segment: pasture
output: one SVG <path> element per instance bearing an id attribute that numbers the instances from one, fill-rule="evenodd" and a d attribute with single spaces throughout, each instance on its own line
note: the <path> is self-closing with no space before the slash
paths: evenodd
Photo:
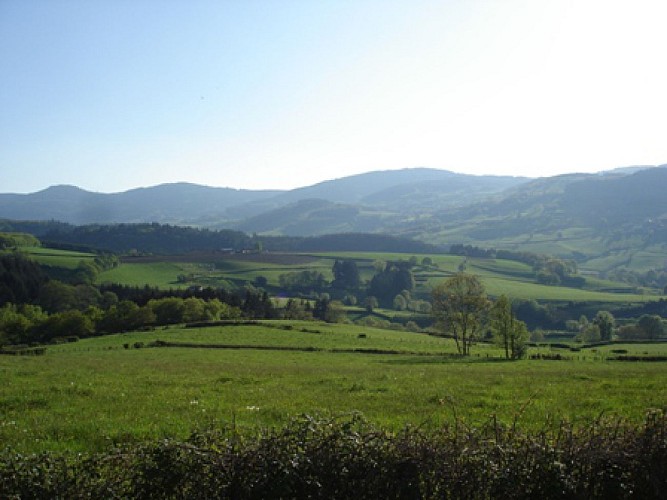
<path id="1" fill-rule="evenodd" d="M 60 267 L 68 269 L 73 269 L 77 267 L 81 261 L 93 261 L 97 255 L 90 253 L 56 249 L 44 247 L 22 247 L 21 251 L 29 255 L 32 259 L 36 260 L 39 264 L 55 267 Z"/>
<path id="2" fill-rule="evenodd" d="M 375 262 L 409 260 L 413 255 L 402 254 L 359 252 L 338 252 L 334 253 L 300 254 L 228 254 L 215 253 L 162 257 L 128 258 L 118 267 L 101 273 L 98 278 L 99 283 L 110 282 L 138 286 L 147 284 L 164 288 L 194 285 L 234 288 L 253 282 L 259 277 L 266 277 L 268 289 L 278 291 L 280 274 L 307 270 L 321 272 L 328 281 L 332 279 L 332 267 L 336 259 L 350 259 L 357 263 L 362 281 L 370 280 L 373 275 Z M 627 285 L 588 278 L 583 289 L 563 286 L 549 286 L 536 283 L 531 266 L 519 262 L 497 259 L 464 258 L 459 256 L 434 254 L 416 256 L 418 263 L 413 269 L 416 282 L 415 297 L 428 300 L 432 286 L 457 272 L 461 263 L 465 264 L 466 272 L 479 276 L 491 296 L 504 294 L 514 299 L 560 302 L 637 303 L 660 299 L 659 295 L 631 293 Z M 423 257 L 428 257 L 433 261 L 433 266 L 421 266 Z M 187 282 L 179 282 L 178 276 L 187 276 Z"/>
<path id="3" fill-rule="evenodd" d="M 110 445 L 167 437 L 186 438 L 193 430 L 228 425 L 252 436 L 266 427 L 279 427 L 301 414 L 331 416 L 359 412 L 378 425 L 397 430 L 408 424 L 434 428 L 458 418 L 470 425 L 486 422 L 492 415 L 530 430 L 556 424 L 562 420 L 585 422 L 606 414 L 640 422 L 649 408 L 663 408 L 667 397 L 667 363 L 605 361 L 599 352 L 581 351 L 578 359 L 566 361 L 503 361 L 496 346 L 477 345 L 470 359 L 457 358 L 452 340 L 420 334 L 321 323 L 277 321 L 201 328 L 171 328 L 98 337 L 49 347 L 44 356 L 0 356 L 0 438 L 5 446 L 23 452 L 47 450 L 102 450 Z M 169 342 L 186 342 L 203 347 L 133 347 L 138 341 L 146 345 L 157 339 Z M 667 345 L 650 346 L 652 354 L 667 354 Z M 210 344 L 229 347 L 211 349 Z"/>

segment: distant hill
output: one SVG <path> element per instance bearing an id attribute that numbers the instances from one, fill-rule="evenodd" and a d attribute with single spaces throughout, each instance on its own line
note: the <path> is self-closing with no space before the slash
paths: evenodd
<path id="1" fill-rule="evenodd" d="M 436 212 L 417 226 L 408 224 L 396 229 L 397 233 L 435 243 L 444 241 L 557 255 L 575 259 L 592 270 L 605 271 L 621 266 L 637 270 L 662 269 L 667 263 L 667 165 L 655 168 L 607 172 L 600 174 L 575 174 L 538 179 L 508 190 L 500 198 L 456 209 L 447 209 Z"/>
<path id="2" fill-rule="evenodd" d="M 19 220 L 51 220 L 75 224 L 156 223 L 235 231 L 262 236 L 311 237 L 332 234 L 372 233 L 376 235 L 392 235 L 442 247 L 457 244 L 549 254 L 576 260 L 584 270 L 603 273 L 620 268 L 641 272 L 667 269 L 667 164 L 659 167 L 633 166 L 591 174 L 572 174 L 534 179 L 456 174 L 448 171 L 423 168 L 372 172 L 333 180 L 289 191 L 256 191 L 206 187 L 190 184 L 170 184 L 112 194 L 91 193 L 71 186 L 57 186 L 30 195 L 0 194 L 0 218 Z"/>
<path id="3" fill-rule="evenodd" d="M 321 199 L 337 203 L 356 204 L 378 208 L 399 207 L 404 209 L 417 206 L 425 207 L 435 201 L 441 206 L 452 206 L 469 204 L 471 200 L 500 192 L 510 187 L 518 185 L 529 180 L 525 178 L 502 176 L 478 176 L 455 173 L 450 171 L 428 168 L 410 168 L 410 169 L 378 171 L 365 173 L 327 181 L 307 187 L 295 189 L 278 195 L 275 200 L 280 203 L 296 202 L 305 199 Z M 421 199 L 416 195 L 422 195 Z"/>
<path id="4" fill-rule="evenodd" d="M 74 224 L 155 222 L 217 228 L 261 226 L 261 231 L 285 234 L 311 234 L 306 227 L 295 227 L 296 232 L 290 233 L 288 224 L 272 225 L 257 218 L 263 213 L 270 212 L 269 218 L 275 217 L 274 210 L 307 200 L 317 199 L 336 204 L 346 204 L 378 210 L 391 210 L 399 214 L 416 210 L 431 210 L 435 207 L 446 207 L 467 204 L 526 181 L 522 178 L 466 175 L 442 170 L 418 168 L 393 171 L 372 172 L 324 182 L 311 186 L 288 191 L 271 190 L 259 191 L 209 187 L 185 183 L 167 184 L 110 194 L 89 192 L 73 186 L 54 186 L 39 192 L 30 194 L 0 194 L 0 218 L 19 220 L 56 220 Z M 338 231 L 337 227 L 322 228 L 324 233 Z M 340 230 L 348 230 L 354 227 L 343 224 Z"/>
<path id="5" fill-rule="evenodd" d="M 50 187 L 40 192 L 22 195 L 16 194 L 0 194 L 0 217 L 18 220 L 55 220 L 75 224 L 137 222 L 162 222 L 188 224 L 194 224 L 209 217 L 214 217 L 216 221 L 229 209 L 236 206 L 257 201 L 275 196 L 281 191 L 258 191 L 208 187 L 186 183 L 160 185 L 148 188 L 139 188 L 120 193 L 107 194 L 90 192 L 76 187 L 63 185 Z"/>

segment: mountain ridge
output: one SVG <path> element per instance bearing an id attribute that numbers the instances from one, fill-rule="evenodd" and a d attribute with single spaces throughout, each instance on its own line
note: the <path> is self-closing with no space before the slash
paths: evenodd
<path id="1" fill-rule="evenodd" d="M 55 219 L 75 224 L 135 222 L 154 222 L 216 227 L 238 224 L 245 219 L 306 199 L 322 199 L 333 203 L 364 204 L 364 199 L 371 199 L 371 206 L 386 208 L 396 201 L 391 195 L 383 197 L 377 193 L 397 186 L 422 182 L 454 182 L 468 185 L 467 195 L 480 197 L 503 190 L 508 186 L 524 182 L 525 178 L 502 176 L 473 176 L 437 169 L 415 168 L 369 172 L 326 181 L 288 191 L 280 190 L 248 190 L 212 187 L 189 183 L 170 183 L 138 188 L 116 193 L 95 193 L 75 186 L 65 185 L 52 186 L 36 193 L 22 194 L 0 194 L 0 217 L 23 220 Z M 453 194 L 448 201 L 454 200 Z"/>

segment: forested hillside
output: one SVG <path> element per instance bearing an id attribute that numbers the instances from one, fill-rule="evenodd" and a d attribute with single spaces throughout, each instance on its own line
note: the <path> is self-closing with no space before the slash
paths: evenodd
<path id="1" fill-rule="evenodd" d="M 438 247 L 419 241 L 384 234 L 346 233 L 308 237 L 295 237 L 256 235 L 250 236 L 240 231 L 228 230 L 213 230 L 158 224 L 124 224 L 75 226 L 58 222 L 39 222 L 0 220 L 0 231 L 27 233 L 36 236 L 53 247 L 143 254 L 148 253 L 168 255 L 199 251 L 230 253 L 249 251 L 324 251 L 328 250 L 343 251 L 369 251 L 423 253 L 437 251 Z"/>

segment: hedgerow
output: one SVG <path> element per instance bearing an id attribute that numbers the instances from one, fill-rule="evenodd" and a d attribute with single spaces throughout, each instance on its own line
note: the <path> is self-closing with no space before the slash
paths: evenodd
<path id="1" fill-rule="evenodd" d="M 663 411 L 650 413 L 642 425 L 601 419 L 581 427 L 563 423 L 538 433 L 523 433 L 515 425 L 504 425 L 492 419 L 482 427 L 469 428 L 458 422 L 435 431 L 411 427 L 395 433 L 372 426 L 359 415 L 321 419 L 305 416 L 280 429 L 267 430 L 258 436 L 246 436 L 232 427 L 194 433 L 186 442 L 168 439 L 142 444 L 131 444 L 94 454 L 45 453 L 25 456 L 6 449 L 0 456 L 0 495 L 4 498 L 189 498 L 230 498 L 237 499 L 282 498 L 481 498 L 576 498 L 663 498 L 667 487 L 667 419 Z"/>

